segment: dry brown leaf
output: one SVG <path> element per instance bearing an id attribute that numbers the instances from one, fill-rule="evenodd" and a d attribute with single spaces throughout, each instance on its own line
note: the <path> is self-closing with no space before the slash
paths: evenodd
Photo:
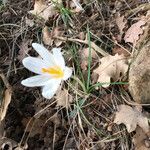
<path id="1" fill-rule="evenodd" d="M 127 129 L 127 130 L 129 133 L 133 131 L 135 131 L 135 130 L 137 126 L 137 125 L 141 127 L 145 133 L 148 133 L 150 128 L 149 127 L 148 121 L 147 117 L 146 117 L 142 114 L 141 110 L 138 109 L 138 107 L 131 107 L 127 105 L 121 105 L 119 106 L 119 110 L 120 111 L 116 112 L 115 120 L 114 118 L 114 123 L 118 124 L 118 125 L 122 123 L 126 125 Z"/>
<path id="2" fill-rule="evenodd" d="M 120 13 L 116 18 L 116 23 L 119 29 L 121 35 L 123 33 L 123 29 L 124 29 L 127 22 L 127 20 L 125 20 L 124 16 L 120 16 Z"/>
<path id="3" fill-rule="evenodd" d="M 35 0 L 34 9 L 30 11 L 31 14 L 44 18 L 46 21 L 50 18 L 54 16 L 57 12 L 55 8 L 55 5 L 52 3 L 48 4 L 43 0 Z"/>
<path id="4" fill-rule="evenodd" d="M 114 80 L 112 81 L 116 81 L 120 78 L 120 74 L 125 75 L 125 73 L 126 73 L 128 69 L 128 65 L 126 64 L 126 60 L 124 56 L 122 55 L 115 54 L 117 55 L 113 56 L 109 56 L 103 57 L 104 58 L 100 59 L 100 63 L 99 67 L 94 70 L 93 72 L 99 75 L 98 80 L 97 82 L 104 83 L 108 83 L 106 84 L 101 85 L 104 87 L 108 87 L 110 85 L 109 83 L 111 82 L 111 78 Z"/>
<path id="5" fill-rule="evenodd" d="M 49 31 L 48 27 L 46 25 L 43 29 L 42 33 L 43 35 L 43 40 L 44 44 L 52 46 L 52 45 L 54 42 L 57 47 L 61 45 L 62 43 L 62 41 L 58 39 L 55 39 L 52 37 L 57 36 L 62 36 L 63 35 L 63 31 L 61 31 L 59 27 L 55 27 L 52 31 Z"/>
<path id="6" fill-rule="evenodd" d="M 84 49 L 79 51 L 79 55 L 81 56 L 81 67 L 83 70 L 87 70 L 88 62 L 89 52 L 89 48 L 84 48 Z M 91 55 L 92 59 L 94 59 L 98 58 L 98 56 L 94 49 L 91 49 Z"/>
<path id="7" fill-rule="evenodd" d="M 57 92 L 55 97 L 57 101 L 57 106 L 62 106 L 68 108 L 70 104 L 73 100 L 71 95 L 69 95 L 68 90 L 64 89 L 62 90 L 58 90 L 58 92 Z"/>
<path id="8" fill-rule="evenodd" d="M 129 28 L 125 34 L 125 35 L 124 39 L 126 43 L 129 42 L 133 44 L 134 45 L 136 45 L 137 40 L 139 39 L 139 35 L 143 33 L 143 28 L 142 30 L 141 26 L 145 25 L 146 21 L 143 19 L 144 20 L 140 20 L 136 23 L 135 23 Z"/>
<path id="9" fill-rule="evenodd" d="M 149 138 L 147 136 L 140 127 L 137 127 L 136 129 L 136 133 L 133 137 L 133 142 L 135 146 L 135 150 L 149 150 L 150 148 L 150 147 L 147 147 L 145 141 L 145 140 Z"/>

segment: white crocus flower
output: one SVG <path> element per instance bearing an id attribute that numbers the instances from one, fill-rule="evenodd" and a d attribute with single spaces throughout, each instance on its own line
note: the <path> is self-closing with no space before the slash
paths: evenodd
<path id="1" fill-rule="evenodd" d="M 28 57 L 23 59 L 23 65 L 29 70 L 37 74 L 39 74 L 38 75 L 28 78 L 22 81 L 21 84 L 28 87 L 37 87 L 42 86 L 42 94 L 45 98 L 49 99 L 53 97 L 60 85 L 62 80 L 67 80 L 72 74 L 72 69 L 66 66 L 65 67 L 65 62 L 61 52 L 61 49 L 59 48 L 53 48 L 51 53 L 44 47 L 42 45 L 35 43 L 32 44 L 33 47 L 41 57 L 42 58 Z"/>

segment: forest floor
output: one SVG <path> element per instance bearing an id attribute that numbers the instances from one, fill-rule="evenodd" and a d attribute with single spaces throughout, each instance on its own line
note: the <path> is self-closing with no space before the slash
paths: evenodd
<path id="1" fill-rule="evenodd" d="M 51 1 L 45 0 L 10 0 L 6 1 L 0 1 L 0 149 L 7 150 L 15 149 L 16 150 L 113 150 L 146 150 L 150 149 L 150 133 L 149 129 L 150 113 L 150 106 L 146 103 L 150 103 L 150 96 L 148 92 L 139 98 L 134 90 L 130 68 L 132 62 L 135 55 L 145 48 L 148 44 L 150 19 L 150 4 L 149 0 L 75 0 L 66 1 L 56 0 Z M 32 43 L 39 43 L 44 45 L 50 52 L 52 48 L 61 47 L 62 52 L 67 66 L 71 67 L 73 71 L 71 78 L 62 83 L 55 96 L 51 99 L 46 99 L 42 96 L 40 87 L 26 87 L 21 84 L 22 80 L 34 75 L 22 65 L 22 60 L 29 56 L 38 56 L 36 51 L 32 48 Z M 146 85 L 142 91 L 150 87 L 149 73 L 146 81 Z M 148 58 L 150 58 L 149 52 L 143 61 L 150 65 Z M 144 64 L 146 71 L 150 66 Z M 136 84 L 140 86 L 145 80 Z M 141 73 L 142 67 L 140 73 L 135 71 L 137 75 Z M 145 98 L 147 94 L 149 97 Z"/>

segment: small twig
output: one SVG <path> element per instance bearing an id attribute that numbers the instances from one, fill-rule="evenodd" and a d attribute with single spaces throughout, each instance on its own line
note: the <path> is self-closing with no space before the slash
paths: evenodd
<path id="1" fill-rule="evenodd" d="M 150 4 L 148 3 L 144 3 L 146 4 L 142 4 L 135 8 L 128 11 L 127 11 L 125 16 L 128 16 L 132 13 L 136 13 L 140 11 L 141 11 L 145 10 L 144 11 L 150 10 Z"/>
<path id="2" fill-rule="evenodd" d="M 7 78 L 9 78 L 12 67 L 12 65 L 14 61 L 14 57 L 15 49 L 15 44 L 17 39 L 17 37 L 13 43 L 11 54 L 11 59 L 10 57 L 11 60 L 9 64 L 9 67 L 7 73 Z"/>
<path id="3" fill-rule="evenodd" d="M 11 87 L 7 79 L 3 73 L 0 73 L 0 77 L 2 80 L 7 89 L 11 90 Z"/>
<path id="4" fill-rule="evenodd" d="M 88 40 L 87 39 L 83 40 L 70 38 L 57 36 L 52 37 L 60 40 L 62 41 L 66 41 L 77 42 L 82 43 L 88 45 Z M 91 40 L 91 46 L 92 48 L 103 56 L 109 56 L 109 54 L 104 51 L 104 50 L 99 47 L 93 42 Z"/>
<path id="5" fill-rule="evenodd" d="M 150 104 L 145 104 L 137 103 L 132 101 L 126 100 L 121 94 L 121 96 L 125 102 L 129 105 L 134 106 L 150 106 Z"/>

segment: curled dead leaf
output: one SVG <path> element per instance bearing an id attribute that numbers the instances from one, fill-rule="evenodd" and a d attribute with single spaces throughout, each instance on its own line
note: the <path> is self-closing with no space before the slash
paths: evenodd
<path id="1" fill-rule="evenodd" d="M 102 85 L 104 87 L 108 87 L 110 84 L 112 78 L 114 82 L 115 81 L 116 81 L 120 78 L 120 74 L 125 75 L 126 71 L 127 73 L 128 67 L 128 66 L 126 62 L 126 58 L 122 55 L 115 54 L 117 55 L 113 56 L 109 56 L 103 57 L 104 58 L 100 59 L 100 63 L 99 67 L 94 70 L 93 72 L 99 75 L 97 82 L 103 83 L 107 83 Z"/>
<path id="2" fill-rule="evenodd" d="M 150 129 L 149 126 L 148 122 L 148 118 L 144 116 L 144 115 L 138 107 L 131 107 L 127 105 L 119 105 L 119 109 L 117 113 L 116 111 L 116 117 L 115 115 L 114 123 L 118 124 L 118 125 L 122 123 L 126 125 L 127 129 L 127 130 L 129 133 L 133 131 L 135 131 L 135 130 L 137 126 L 137 125 L 141 127 L 145 133 L 148 133 Z"/>

